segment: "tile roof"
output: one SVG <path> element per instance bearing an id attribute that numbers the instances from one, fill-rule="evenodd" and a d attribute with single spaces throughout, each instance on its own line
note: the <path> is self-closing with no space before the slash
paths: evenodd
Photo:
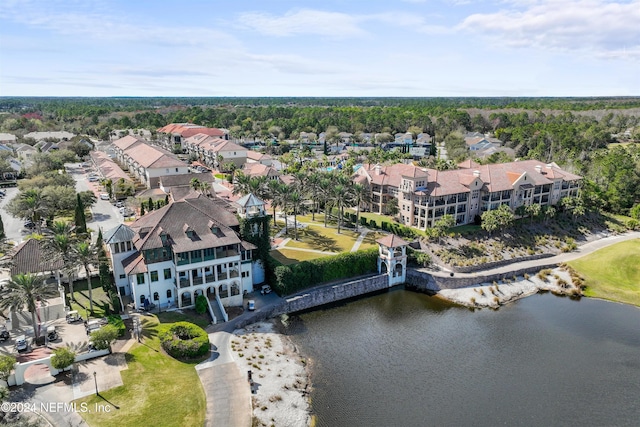
<path id="1" fill-rule="evenodd" d="M 260 206 L 264 206 L 265 202 L 260 199 L 252 193 L 250 193 L 237 200 L 235 203 L 242 207 Z"/>
<path id="2" fill-rule="evenodd" d="M 51 258 L 46 256 L 44 252 L 44 241 L 35 239 L 30 239 L 21 243 L 14 248 L 11 257 L 12 261 L 10 271 L 11 275 L 52 271 L 61 269 L 63 266 L 62 260 L 51 261 Z"/>
<path id="3" fill-rule="evenodd" d="M 125 150 L 125 154 L 145 168 L 156 168 L 179 167 L 186 167 L 185 163 L 177 158 L 174 154 L 160 148 L 149 145 L 145 143 L 134 145 Z"/>
<path id="4" fill-rule="evenodd" d="M 476 178 L 475 173 L 479 173 L 479 178 L 484 183 L 483 190 L 491 192 L 502 191 L 512 189 L 515 182 L 525 175 L 529 178 L 529 182 L 534 185 L 540 185 L 551 184 L 555 178 L 567 181 L 581 180 L 581 177 L 563 170 L 554 163 L 548 164 L 535 160 L 526 160 L 507 163 L 482 165 L 470 161 L 466 161 L 460 164 L 461 169 L 440 171 L 432 169 L 422 169 L 410 164 L 397 164 L 389 166 L 382 166 L 366 164 L 357 171 L 358 175 L 365 176 L 374 184 L 400 188 L 402 177 L 427 177 L 427 191 L 430 196 L 441 196 L 469 192 L 469 187 Z M 380 173 L 375 173 L 378 166 Z M 362 180 L 362 178 L 356 177 L 355 179 Z"/>
<path id="5" fill-rule="evenodd" d="M 155 248 L 159 248 L 163 246 L 160 234 L 164 232 L 168 235 L 168 240 L 174 252 L 182 252 L 239 243 L 240 239 L 231 228 L 240 225 L 235 215 L 225 208 L 225 202 L 211 199 L 198 194 L 197 197 L 187 198 L 172 203 L 143 216 L 130 225 L 131 229 L 135 232 L 134 244 L 139 251 Z M 210 222 L 216 225 L 219 231 L 215 234 L 211 231 Z M 194 233 L 192 237 L 188 236 L 184 227 L 189 227 Z"/>
<path id="6" fill-rule="evenodd" d="M 147 272 L 148 270 L 143 257 L 140 251 L 132 254 L 123 260 L 122 259 L 122 264 L 127 275 L 130 275 Z"/>
<path id="7" fill-rule="evenodd" d="M 242 172 L 247 176 L 253 177 L 260 176 L 278 176 L 281 174 L 275 168 L 259 163 L 245 163 Z"/>
<path id="8" fill-rule="evenodd" d="M 378 243 L 384 246 L 391 248 L 399 247 L 408 245 L 409 243 L 394 234 L 389 234 L 384 237 L 377 240 L 375 241 Z"/>
<path id="9" fill-rule="evenodd" d="M 145 141 L 139 138 L 135 137 L 131 135 L 127 135 L 113 142 L 113 146 L 114 145 L 122 150 L 125 150 L 131 147 L 132 145 L 137 144 L 145 143 Z"/>
<path id="10" fill-rule="evenodd" d="M 160 128 L 157 131 L 161 133 L 180 134 L 184 138 L 188 138 L 199 133 L 204 134 L 211 136 L 223 136 L 226 134 L 223 130 L 216 128 L 209 128 L 199 125 L 188 123 L 180 123 L 176 124 L 170 124 Z"/>

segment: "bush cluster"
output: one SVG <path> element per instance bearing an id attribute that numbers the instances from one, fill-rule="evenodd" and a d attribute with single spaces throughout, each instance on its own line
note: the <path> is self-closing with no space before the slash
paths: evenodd
<path id="1" fill-rule="evenodd" d="M 367 220 L 368 219 L 360 216 L 360 224 L 367 227 L 377 229 L 381 229 L 390 232 L 404 238 L 414 239 L 421 234 L 416 230 L 398 223 L 382 220 L 377 222 L 375 219 Z M 355 217 L 354 220 L 355 223 Z"/>
<path id="2" fill-rule="evenodd" d="M 126 327 L 123 321 L 119 315 L 111 315 L 107 316 L 108 325 L 109 324 L 110 324 L 114 326 L 118 331 L 118 337 L 122 337 L 125 333 L 126 329 Z"/>
<path id="3" fill-rule="evenodd" d="M 356 276 L 376 271 L 377 267 L 378 249 L 374 248 L 355 252 L 343 253 L 338 255 L 311 260 L 288 266 L 275 266 L 275 275 L 274 288 L 278 294 L 285 295 L 290 294 L 317 284 Z"/>
<path id="4" fill-rule="evenodd" d="M 170 328 L 160 334 L 160 339 L 163 347 L 168 354 L 175 358 L 180 359 L 199 357 L 205 354 L 210 349 L 208 335 L 201 327 L 189 322 L 176 322 L 170 326 Z"/>
<path id="5" fill-rule="evenodd" d="M 202 294 L 200 294 L 196 297 L 195 304 L 195 309 L 198 314 L 204 314 L 207 310 L 207 301 L 206 297 Z"/>

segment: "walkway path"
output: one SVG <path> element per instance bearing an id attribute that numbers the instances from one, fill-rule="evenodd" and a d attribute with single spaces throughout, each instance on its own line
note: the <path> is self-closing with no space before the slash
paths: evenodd
<path id="1" fill-rule="evenodd" d="M 526 268 L 542 267 L 553 264 L 559 264 L 571 261 L 591 253 L 608 246 L 621 242 L 640 238 L 640 232 L 636 231 L 613 236 L 608 236 L 592 241 L 580 246 L 573 252 L 562 253 L 552 257 L 533 260 L 518 261 L 499 267 L 468 273 L 455 273 L 455 276 L 464 278 L 497 274 L 506 274 Z M 443 277 L 451 275 L 448 271 L 436 271 L 424 268 L 418 270 L 427 272 L 433 276 Z"/>
<path id="2" fill-rule="evenodd" d="M 196 366 L 196 370 L 204 387 L 206 398 L 206 413 L 205 426 L 211 426 L 246 427 L 251 425 L 252 408 L 250 387 L 246 377 L 246 373 L 241 372 L 231 355 L 230 345 L 231 333 L 224 331 L 208 334 L 212 345 L 212 355 L 210 359 Z"/>
<path id="3" fill-rule="evenodd" d="M 358 251 L 359 248 L 366 237 L 366 236 L 369 231 L 368 229 L 364 228 L 354 244 L 351 250 L 351 252 L 355 252 Z"/>

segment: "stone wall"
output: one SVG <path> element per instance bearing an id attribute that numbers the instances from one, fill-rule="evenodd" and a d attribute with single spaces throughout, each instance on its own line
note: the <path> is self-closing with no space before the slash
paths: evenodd
<path id="1" fill-rule="evenodd" d="M 410 289 L 426 292 L 434 292 L 443 289 L 456 289 L 487 283 L 497 282 L 504 279 L 511 279 L 515 276 L 522 276 L 525 274 L 533 275 L 543 269 L 557 267 L 557 262 L 543 265 L 526 268 L 516 269 L 507 273 L 493 274 L 489 275 L 479 274 L 471 276 L 462 277 L 454 275 L 448 276 L 432 275 L 424 271 L 412 269 L 407 270 L 406 286 Z"/>
<path id="2" fill-rule="evenodd" d="M 495 268 L 511 264 L 515 262 L 520 262 L 534 260 L 556 256 L 557 254 L 545 253 L 543 254 L 537 254 L 529 256 L 524 257 L 520 257 L 516 259 L 508 259 L 471 266 L 450 266 L 449 268 L 455 272 L 469 273 L 482 270 L 486 270 Z"/>
<path id="3" fill-rule="evenodd" d="M 382 290 L 389 288 L 389 279 L 387 275 L 378 275 L 344 283 L 315 288 L 286 298 L 274 315 L 297 312 L 343 300 Z"/>

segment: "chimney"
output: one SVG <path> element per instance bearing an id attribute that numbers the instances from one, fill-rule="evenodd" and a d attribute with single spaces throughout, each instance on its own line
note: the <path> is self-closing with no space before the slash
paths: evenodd
<path id="1" fill-rule="evenodd" d="M 476 177 L 476 178 L 480 177 L 480 171 L 478 170 L 474 170 L 473 173 L 474 177 Z"/>
<path id="2" fill-rule="evenodd" d="M 535 167 L 536 171 L 540 174 L 542 173 L 542 166 L 538 165 L 536 166 Z"/>
<path id="3" fill-rule="evenodd" d="M 376 164 L 374 168 L 375 170 L 375 175 L 380 175 L 381 173 L 381 166 L 378 164 Z"/>

